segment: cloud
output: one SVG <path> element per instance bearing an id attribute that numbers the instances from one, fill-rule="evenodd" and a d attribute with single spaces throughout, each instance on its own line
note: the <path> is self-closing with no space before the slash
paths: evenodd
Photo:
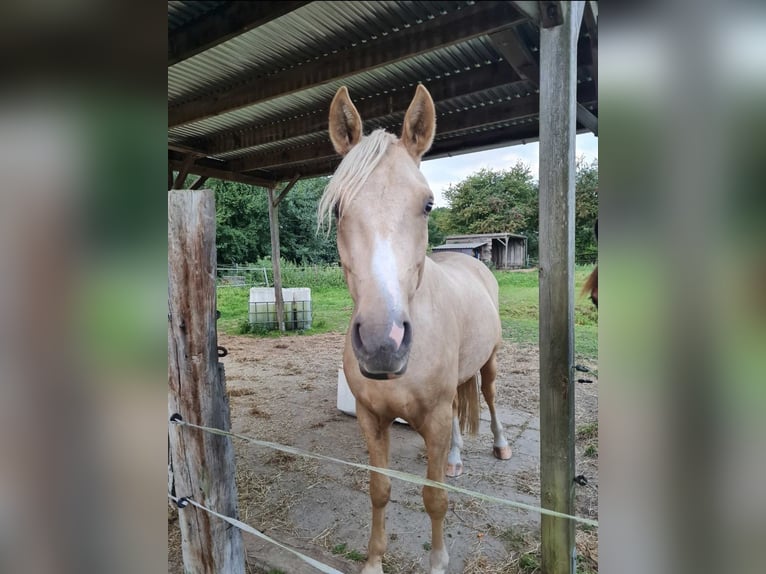
<path id="1" fill-rule="evenodd" d="M 510 168 L 519 162 L 529 166 L 535 179 L 539 178 L 539 146 L 537 142 L 536 142 L 450 157 L 424 161 L 421 165 L 421 169 L 434 193 L 436 207 L 448 207 L 444 192 L 450 186 L 458 183 L 470 175 L 484 168 L 495 170 L 504 170 Z M 583 156 L 589 162 L 598 157 L 598 139 L 591 134 L 579 134 L 576 139 L 576 157 Z"/>

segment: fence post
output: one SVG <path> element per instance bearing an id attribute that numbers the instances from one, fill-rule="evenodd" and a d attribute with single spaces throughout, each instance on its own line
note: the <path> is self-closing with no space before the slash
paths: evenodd
<path id="1" fill-rule="evenodd" d="M 230 417 L 223 367 L 218 361 L 216 322 L 216 299 L 215 202 L 212 190 L 171 190 L 168 194 L 168 417 L 177 412 L 186 422 L 230 430 Z M 232 439 L 170 424 L 169 433 L 171 477 L 176 496 L 188 497 L 224 515 L 237 517 L 237 497 Z M 239 530 L 195 507 L 189 505 L 178 511 L 185 571 L 197 574 L 245 574 L 243 541 Z"/>
<path id="2" fill-rule="evenodd" d="M 540 323 L 541 507 L 569 514 L 574 512 L 574 308 L 574 242 L 576 99 L 576 64 L 578 31 L 584 2 L 551 3 L 553 9 L 560 6 L 563 22 L 540 28 L 540 176 L 539 311 Z M 541 519 L 542 571 L 548 574 L 575 574 L 575 538 L 574 523 L 570 520 L 543 515 Z"/>

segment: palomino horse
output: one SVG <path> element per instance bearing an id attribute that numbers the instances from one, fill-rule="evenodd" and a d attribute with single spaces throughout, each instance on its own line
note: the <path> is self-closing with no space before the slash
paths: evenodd
<path id="1" fill-rule="evenodd" d="M 433 195 L 419 168 L 421 157 L 430 147 L 435 133 L 435 107 L 429 92 L 420 84 L 405 116 L 401 138 L 381 130 L 362 136 L 362 120 L 345 87 L 339 88 L 330 106 L 329 131 L 334 149 L 344 157 L 320 201 L 320 224 L 335 215 L 337 223 L 337 246 L 354 309 L 346 337 L 343 364 L 348 384 L 356 400 L 356 411 L 373 466 L 389 466 L 389 429 L 394 418 L 401 417 L 424 438 L 428 457 L 427 478 L 437 481 L 462 473 L 461 430 L 477 431 L 479 413 L 478 376 L 481 372 L 481 388 L 490 410 L 495 456 L 507 460 L 512 454 L 494 410 L 496 353 L 501 340 L 497 282 L 484 264 L 464 254 L 448 253 L 427 257 L 427 219 L 433 205 Z M 385 508 L 390 496 L 390 479 L 371 471 L 372 527 L 363 574 L 382 574 L 382 558 L 386 549 Z M 424 486 L 423 501 L 432 523 L 430 574 L 444 574 L 449 560 L 443 537 L 443 521 L 447 508 L 447 493 L 442 489 Z"/>

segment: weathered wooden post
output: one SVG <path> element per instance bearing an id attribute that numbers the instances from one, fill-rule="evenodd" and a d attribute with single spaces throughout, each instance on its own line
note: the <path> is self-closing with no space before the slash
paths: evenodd
<path id="1" fill-rule="evenodd" d="M 284 302 L 282 293 L 282 289 L 280 256 L 280 240 L 278 210 L 279 205 L 298 180 L 299 175 L 296 175 L 277 196 L 275 196 L 273 187 L 268 188 L 268 203 L 273 271 L 275 295 L 275 305 L 278 325 L 281 332 L 285 332 L 285 325 Z"/>
<path id="2" fill-rule="evenodd" d="M 541 504 L 545 508 L 568 514 L 574 513 L 574 288 L 574 241 L 576 98 L 576 63 L 578 31 L 584 2 L 540 2 L 541 35 L 540 40 L 540 263 L 539 308 L 541 467 Z M 543 515 L 541 520 L 542 570 L 544 574 L 575 574 L 575 526 L 572 520 Z"/>
<path id="3" fill-rule="evenodd" d="M 168 365 L 168 416 L 178 413 L 185 422 L 229 430 L 230 419 L 223 367 L 218 361 L 216 321 L 216 238 L 214 193 L 210 190 L 170 190 L 168 194 Z M 177 497 L 187 497 L 224 515 L 237 517 L 237 496 L 233 445 L 229 438 L 171 424 L 169 430 L 171 480 Z M 241 574 L 245 572 L 243 541 L 239 530 L 193 506 L 189 505 L 178 511 L 185 571 L 200 574 L 232 573 Z"/>
<path id="4" fill-rule="evenodd" d="M 282 289 L 280 258 L 279 229 L 278 205 L 275 201 L 274 188 L 268 188 L 268 208 L 270 227 L 271 246 L 275 300 L 275 308 L 279 330 L 285 332 L 284 309 L 284 305 Z"/>

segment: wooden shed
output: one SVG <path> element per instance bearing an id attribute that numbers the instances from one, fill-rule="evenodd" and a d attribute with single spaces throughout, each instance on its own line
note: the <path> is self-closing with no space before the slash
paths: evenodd
<path id="1" fill-rule="evenodd" d="M 446 237 L 445 244 L 433 248 L 434 251 L 453 251 L 462 252 L 477 258 L 488 264 L 492 263 L 496 269 L 506 269 L 521 268 L 527 266 L 527 236 L 509 233 L 457 235 Z"/>

